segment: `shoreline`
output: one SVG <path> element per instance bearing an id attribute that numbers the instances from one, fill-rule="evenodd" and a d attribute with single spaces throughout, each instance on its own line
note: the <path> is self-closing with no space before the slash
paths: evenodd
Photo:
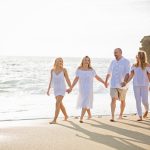
<path id="1" fill-rule="evenodd" d="M 11 119 L 6 119 L 0 120 L 0 122 L 15 121 L 22 121 L 37 120 L 44 120 L 53 119 L 53 117 L 38 117 L 34 118 L 25 118 Z M 111 117 L 111 115 L 92 115 L 92 118 L 100 118 Z M 130 114 L 123 114 L 123 118 L 125 118 L 131 116 L 137 116 L 138 118 L 137 113 L 132 113 Z M 69 116 L 68 119 L 79 119 L 80 115 L 75 115 L 73 116 Z M 60 120 L 64 118 L 65 117 L 58 117 L 58 120 Z M 115 117 L 116 118 L 120 115 L 118 114 L 116 114 Z M 86 113 L 84 118 L 88 118 L 87 117 Z M 147 113 L 150 114 L 150 111 Z"/>
<path id="2" fill-rule="evenodd" d="M 15 118 L 11 119 L 0 119 L 0 122 L 9 121 L 14 121 L 29 120 L 42 120 L 49 119 L 53 119 L 53 117 L 49 116 L 51 117 L 33 117 L 29 118 L 31 117 L 25 118 L 21 118 L 13 119 Z M 111 115 L 102 115 L 94 114 L 93 116 L 92 114 L 92 119 L 93 117 L 96 118 L 94 117 L 98 118 L 107 117 L 111 117 Z M 135 113 L 128 114 L 124 114 L 123 117 L 132 116 L 136 116 L 137 115 L 136 111 Z M 70 115 L 72 116 L 68 116 L 68 118 L 77 118 L 78 117 L 79 119 L 80 115 Z M 65 117 L 61 116 L 58 116 L 58 119 L 62 119 Z M 85 117 L 86 119 L 87 115 L 86 113 L 84 117 Z M 116 117 L 120 115 L 118 114 L 115 115 Z M 150 111 L 149 112 L 150 114 Z"/>

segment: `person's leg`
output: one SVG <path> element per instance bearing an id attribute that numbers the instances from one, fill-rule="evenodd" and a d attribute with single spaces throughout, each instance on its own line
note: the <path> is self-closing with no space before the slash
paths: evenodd
<path id="1" fill-rule="evenodd" d="M 148 87 L 142 87 L 141 90 L 142 102 L 144 106 L 145 110 L 145 114 L 144 112 L 143 118 L 146 118 L 148 114 L 149 107 L 148 100 Z"/>
<path id="2" fill-rule="evenodd" d="M 90 109 L 87 109 L 88 117 L 88 119 L 92 118 L 91 112 Z"/>
<path id="3" fill-rule="evenodd" d="M 115 111 L 116 105 L 116 101 L 118 98 L 118 93 L 117 89 L 113 88 L 115 89 L 111 88 L 110 91 L 110 95 L 112 100 L 111 101 L 111 111 L 112 119 L 109 120 L 113 122 L 114 120 Z"/>
<path id="4" fill-rule="evenodd" d="M 121 100 L 120 109 L 119 119 L 122 119 L 123 114 L 125 107 L 125 103 L 126 105 L 125 100 Z"/>
<path id="5" fill-rule="evenodd" d="M 80 123 L 83 123 L 83 118 L 87 109 L 88 108 L 82 108 L 80 120 Z"/>
<path id="6" fill-rule="evenodd" d="M 119 98 L 121 102 L 120 106 L 120 110 L 119 119 L 122 119 L 123 114 L 125 107 L 126 104 L 125 101 L 127 90 L 128 89 L 119 89 Z"/>
<path id="7" fill-rule="evenodd" d="M 116 98 L 112 98 L 111 105 L 111 111 L 112 119 L 109 121 L 114 121 L 115 110 L 116 106 Z"/>
<path id="8" fill-rule="evenodd" d="M 141 88 L 136 86 L 133 87 L 136 103 L 137 113 L 138 113 L 139 119 L 136 121 L 142 121 L 142 113 L 141 100 Z"/>
<path id="9" fill-rule="evenodd" d="M 61 110 L 64 116 L 64 121 L 67 121 L 68 117 L 66 110 L 63 104 L 63 102 L 61 102 L 60 107 Z"/>
<path id="10" fill-rule="evenodd" d="M 60 110 L 60 105 L 62 101 L 63 97 L 64 96 L 56 96 L 56 103 L 55 114 L 54 118 L 52 122 L 49 123 L 52 124 L 56 124 L 56 121 L 58 117 Z"/>

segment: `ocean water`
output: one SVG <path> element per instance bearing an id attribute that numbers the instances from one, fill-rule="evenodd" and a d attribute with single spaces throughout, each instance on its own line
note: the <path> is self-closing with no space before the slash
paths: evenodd
<path id="1" fill-rule="evenodd" d="M 51 118 L 54 116 L 55 104 L 55 98 L 53 94 L 53 90 L 51 90 L 51 95 L 49 96 L 46 95 L 50 74 L 50 70 L 53 66 L 54 60 L 56 58 L 42 57 L 12 57 L 0 57 L 0 120 L 11 120 L 26 119 L 47 118 Z M 110 102 L 109 89 L 104 88 L 102 84 L 95 80 L 94 81 L 94 106 L 92 110 L 92 115 L 110 115 Z M 71 94 L 66 94 L 63 101 L 66 108 L 69 116 L 79 116 L 81 111 L 76 109 L 76 105 L 78 90 L 78 86 L 75 87 Z M 95 70 L 100 77 L 104 79 L 106 75 L 108 67 L 112 59 L 98 58 L 92 58 L 92 65 Z M 76 68 L 81 64 L 81 58 L 64 58 L 64 66 L 67 70 L 71 81 L 72 81 L 75 75 Z M 128 92 L 126 101 L 127 103 L 125 113 L 127 114 L 136 112 L 135 102 L 133 94 L 132 86 L 130 85 Z M 116 114 L 120 113 L 119 112 L 119 102 L 117 103 Z M 64 117 L 61 113 L 59 117 Z M 134 61 L 130 59 L 131 63 Z"/>

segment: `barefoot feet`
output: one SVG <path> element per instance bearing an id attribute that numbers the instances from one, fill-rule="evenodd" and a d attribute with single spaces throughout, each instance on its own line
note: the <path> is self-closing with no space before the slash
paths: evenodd
<path id="1" fill-rule="evenodd" d="M 118 119 L 121 120 L 123 119 L 122 115 L 119 115 Z"/>
<path id="2" fill-rule="evenodd" d="M 63 121 L 67 121 L 68 120 L 68 116 L 65 116 Z"/>
<path id="3" fill-rule="evenodd" d="M 144 113 L 143 118 L 146 118 L 148 114 L 148 111 L 144 111 L 146 112 Z"/>
<path id="4" fill-rule="evenodd" d="M 92 116 L 88 116 L 87 120 L 88 118 L 88 120 L 92 118 Z"/>
<path id="5" fill-rule="evenodd" d="M 49 124 L 57 124 L 57 122 L 53 120 L 52 122 L 49 122 Z"/>

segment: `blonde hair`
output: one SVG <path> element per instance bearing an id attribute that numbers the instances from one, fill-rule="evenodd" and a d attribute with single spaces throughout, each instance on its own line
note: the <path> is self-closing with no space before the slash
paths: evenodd
<path id="1" fill-rule="evenodd" d="M 58 65 L 58 60 L 62 59 L 60 60 L 64 61 L 63 60 L 61 57 L 57 57 L 59 58 L 56 58 L 54 62 L 53 69 L 57 69 L 56 68 Z M 62 66 L 62 68 L 63 68 L 63 67 Z"/>
<path id="2" fill-rule="evenodd" d="M 90 59 L 89 60 L 89 63 L 88 68 L 91 69 L 92 69 L 91 64 L 91 60 L 89 56 L 84 56 L 86 57 L 83 57 L 82 61 L 79 67 L 79 68 L 83 67 L 83 63 L 86 58 Z"/>
<path id="3" fill-rule="evenodd" d="M 140 50 L 138 53 L 138 55 L 137 55 L 140 60 L 141 64 L 141 67 L 143 71 L 146 67 L 148 63 L 147 60 L 147 55 L 145 51 Z M 139 67 L 139 61 L 137 60 L 136 64 L 135 62 L 135 67 Z"/>

